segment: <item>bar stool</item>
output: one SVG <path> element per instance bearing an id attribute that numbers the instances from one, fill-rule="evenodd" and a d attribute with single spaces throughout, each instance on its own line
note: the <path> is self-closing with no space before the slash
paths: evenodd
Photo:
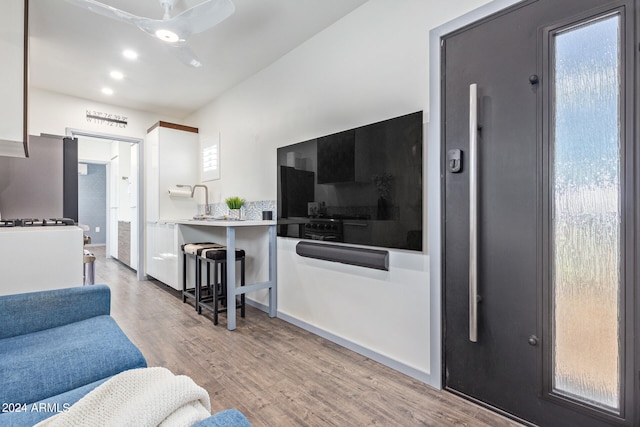
<path id="1" fill-rule="evenodd" d="M 193 299 L 195 303 L 195 310 L 198 311 L 198 299 L 199 291 L 198 286 L 200 282 L 198 275 L 198 258 L 203 250 L 209 249 L 224 248 L 224 246 L 216 243 L 208 242 L 202 243 L 189 243 L 181 245 L 181 249 L 183 256 L 183 278 L 182 299 L 183 303 L 186 303 L 187 299 Z M 187 261 L 188 257 L 193 257 L 196 275 L 196 284 L 193 289 L 187 289 Z"/>
<path id="2" fill-rule="evenodd" d="M 198 266 L 198 280 L 200 280 L 202 275 L 202 262 L 206 267 L 206 284 L 203 286 L 197 282 L 196 287 L 198 291 L 197 310 L 200 315 L 203 307 L 213 313 L 213 319 L 214 325 L 218 325 L 218 314 L 227 311 L 230 302 L 226 301 L 227 295 L 227 278 L 226 274 L 227 262 L 227 253 L 226 246 L 222 248 L 214 248 L 204 249 L 197 258 Z M 235 260 L 241 262 L 240 281 L 240 285 L 245 287 L 245 251 L 240 249 L 236 249 L 235 254 Z M 241 317 L 245 318 L 245 294 L 240 294 L 240 301 L 234 301 L 235 309 L 241 308 Z M 210 272 L 212 264 L 214 273 L 212 283 Z M 208 295 L 202 296 L 202 290 L 208 291 Z M 235 286 L 234 283 L 229 286 Z"/>

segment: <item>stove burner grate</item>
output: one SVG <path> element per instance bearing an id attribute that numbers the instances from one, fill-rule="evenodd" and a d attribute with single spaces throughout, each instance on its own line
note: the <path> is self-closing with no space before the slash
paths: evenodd
<path id="1" fill-rule="evenodd" d="M 75 225 L 75 221 L 73 219 L 65 218 L 52 218 L 48 219 L 26 218 L 20 219 L 0 219 L 0 227 L 23 227 L 46 226 L 60 226 Z"/>

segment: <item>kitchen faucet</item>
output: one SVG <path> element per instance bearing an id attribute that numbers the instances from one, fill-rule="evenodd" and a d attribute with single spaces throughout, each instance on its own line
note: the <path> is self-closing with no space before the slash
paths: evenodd
<path id="1" fill-rule="evenodd" d="M 199 185 L 194 185 L 191 191 L 191 197 L 193 198 L 195 191 L 197 187 L 200 187 L 205 189 L 205 215 L 209 216 L 210 214 L 211 216 L 211 211 L 208 198 L 208 189 L 206 185 L 205 185 L 197 184 Z"/>

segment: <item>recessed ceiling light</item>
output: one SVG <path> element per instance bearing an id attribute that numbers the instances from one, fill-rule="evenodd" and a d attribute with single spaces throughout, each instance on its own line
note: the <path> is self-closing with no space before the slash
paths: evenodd
<path id="1" fill-rule="evenodd" d="M 132 50 L 128 49 L 123 51 L 123 56 L 128 59 L 133 60 L 137 59 L 138 57 L 138 53 Z"/>
<path id="2" fill-rule="evenodd" d="M 169 30 L 164 29 L 160 29 L 155 32 L 156 37 L 166 42 L 173 43 L 177 42 L 179 40 L 179 36 L 175 33 Z"/>
<path id="3" fill-rule="evenodd" d="M 113 95 L 114 91 L 111 88 L 105 87 L 101 90 L 103 94 L 108 95 Z"/>
<path id="4" fill-rule="evenodd" d="M 116 70 L 112 70 L 110 74 L 111 77 L 116 80 L 122 80 L 124 76 L 122 72 Z"/>

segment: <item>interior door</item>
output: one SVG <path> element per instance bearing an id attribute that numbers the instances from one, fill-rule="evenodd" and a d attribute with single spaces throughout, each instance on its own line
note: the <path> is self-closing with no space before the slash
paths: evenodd
<path id="1" fill-rule="evenodd" d="M 444 382 L 447 389 L 526 422 L 547 426 L 638 425 L 635 370 L 634 314 L 634 265 L 636 259 L 634 173 L 638 157 L 633 142 L 635 81 L 635 1 L 541 0 L 524 2 L 442 38 L 443 151 L 444 345 Z"/>

